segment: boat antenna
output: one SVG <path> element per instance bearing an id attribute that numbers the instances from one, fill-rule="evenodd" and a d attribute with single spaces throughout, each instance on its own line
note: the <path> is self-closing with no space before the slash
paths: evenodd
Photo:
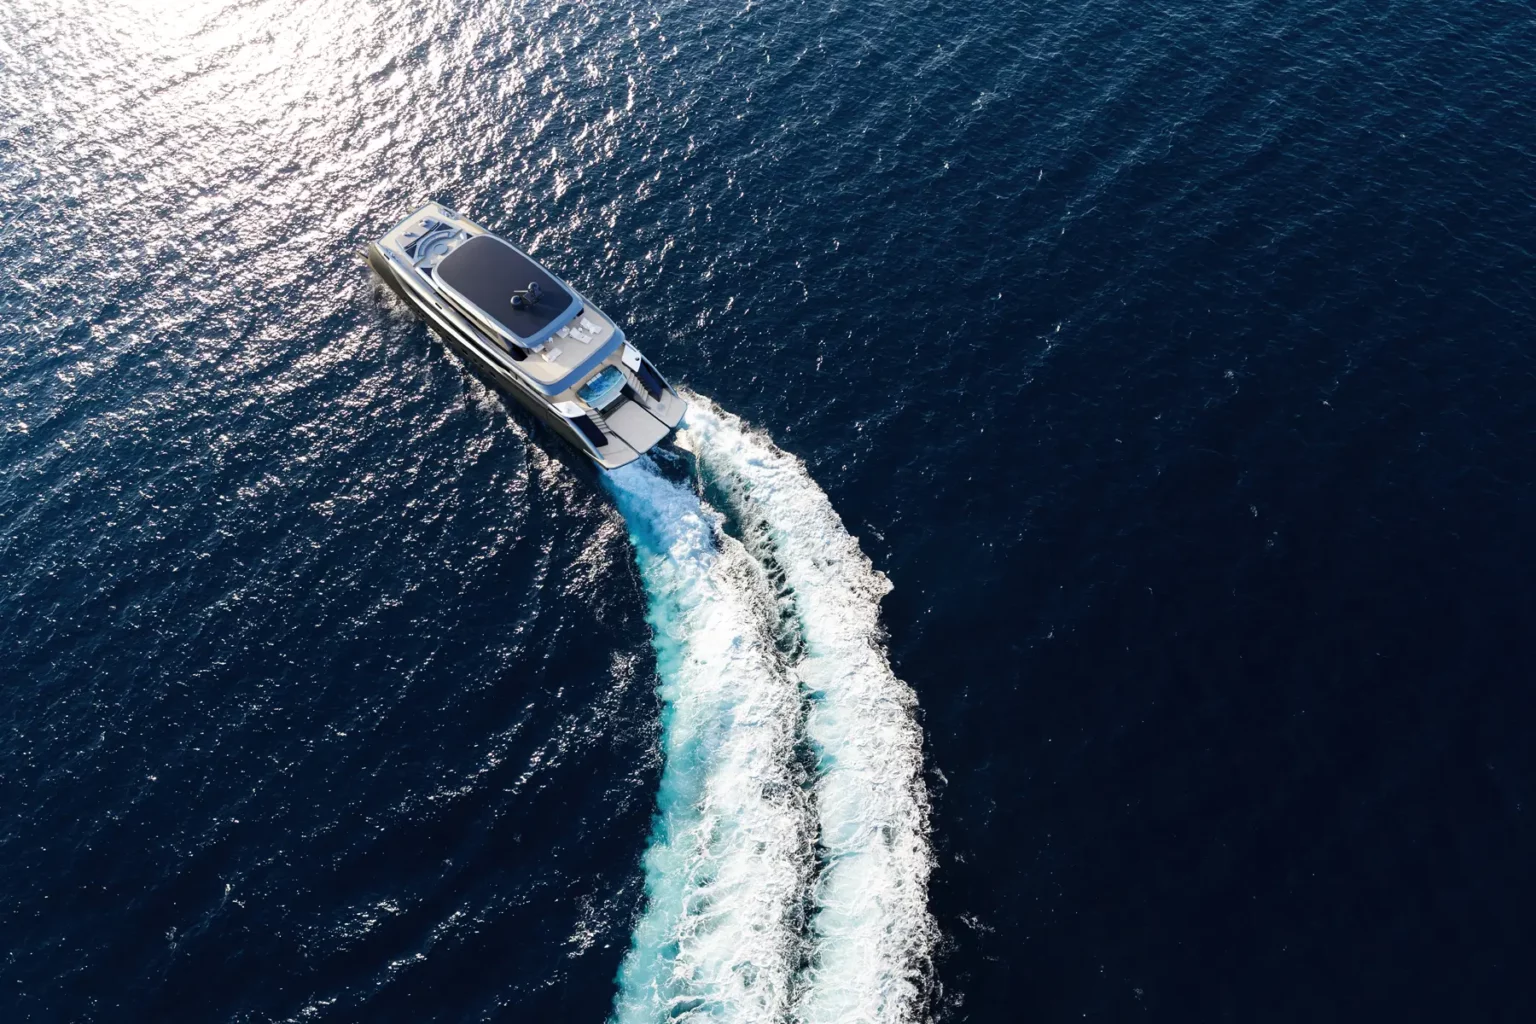
<path id="1" fill-rule="evenodd" d="M 537 303 L 542 296 L 542 289 L 537 281 L 531 281 L 526 288 L 514 290 L 511 300 L 512 305 L 515 309 L 523 310 Z"/>

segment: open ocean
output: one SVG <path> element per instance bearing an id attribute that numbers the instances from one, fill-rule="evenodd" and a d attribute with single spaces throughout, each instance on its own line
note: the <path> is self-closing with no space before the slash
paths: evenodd
<path id="1" fill-rule="evenodd" d="M 762 0 L 359 2 L 332 0 L 15 0 L 0 27 L 0 1022 L 673 1022 L 1526 1021 L 1536 1019 L 1536 117 L 1536 8 L 1529 2 Z M 444 202 L 524 246 L 591 298 L 695 401 L 680 455 L 606 479 L 461 364 L 362 265 L 362 247 L 428 198 Z"/>

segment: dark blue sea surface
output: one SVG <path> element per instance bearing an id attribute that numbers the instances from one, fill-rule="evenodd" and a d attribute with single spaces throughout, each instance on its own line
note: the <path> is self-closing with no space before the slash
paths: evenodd
<path id="1" fill-rule="evenodd" d="M 928 903 L 940 933 L 921 1015 L 937 1021 L 1532 1020 L 1536 758 L 1536 11 L 1529 2 L 897 2 L 401 3 L 18 0 L 0 23 L 0 1021 L 603 1021 L 645 903 L 643 868 L 661 781 L 663 715 L 644 584 L 620 509 L 593 469 L 475 376 L 370 276 L 360 251 L 418 202 L 436 198 L 523 244 L 621 323 L 660 368 L 798 456 L 892 588 L 882 607 L 891 665 L 918 696 L 935 856 Z"/>

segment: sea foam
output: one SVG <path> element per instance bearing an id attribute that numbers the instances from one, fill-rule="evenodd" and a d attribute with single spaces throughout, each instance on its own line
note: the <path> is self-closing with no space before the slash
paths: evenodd
<path id="1" fill-rule="evenodd" d="M 690 394 L 691 408 L 679 442 L 694 452 L 704 487 L 720 495 L 741 525 L 745 546 L 757 562 L 782 574 L 801 648 L 789 671 L 802 684 L 808 707 L 803 730 L 816 758 L 813 798 L 818 864 L 811 892 L 810 959 L 796 982 L 792 1019 L 809 1024 L 910 1021 L 922 1013 L 936 933 L 925 897 L 933 860 L 928 840 L 928 796 L 922 777 L 922 744 L 914 693 L 891 671 L 879 622 L 879 602 L 891 586 L 864 554 L 802 462 L 706 399 Z"/>
<path id="2" fill-rule="evenodd" d="M 652 841 L 644 860 L 647 901 L 620 975 L 613 1019 L 621 1024 L 684 1021 L 782 1022 L 789 1014 L 796 971 L 804 959 L 804 898 L 811 859 L 806 787 L 794 751 L 801 709 L 798 688 L 774 643 L 772 592 L 759 564 L 719 529 L 719 518 L 687 487 L 664 479 L 646 459 L 606 477 L 631 534 L 648 599 L 664 708 L 662 722 L 663 772 Z"/>
<path id="3" fill-rule="evenodd" d="M 630 531 L 648 598 L 663 703 L 663 776 L 651 846 L 645 856 L 646 902 L 619 979 L 614 1019 L 621 1024 L 697 1021 L 895 1024 L 916 1020 L 924 1006 L 936 931 L 925 902 L 932 861 L 915 696 L 890 669 L 877 612 L 890 583 L 870 563 L 802 462 L 703 397 L 690 395 L 691 409 L 678 443 L 694 452 L 699 488 L 717 497 L 741 538 L 727 535 L 722 517 L 690 487 L 664 478 L 647 458 L 606 477 Z M 797 754 L 801 743 L 811 754 L 809 771 Z"/>

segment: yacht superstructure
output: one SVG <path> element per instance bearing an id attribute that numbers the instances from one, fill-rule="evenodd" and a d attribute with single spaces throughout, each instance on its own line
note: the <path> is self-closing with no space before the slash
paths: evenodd
<path id="1" fill-rule="evenodd" d="M 446 207 L 432 202 L 413 213 L 366 250 L 372 268 L 450 344 L 487 377 L 601 466 L 612 470 L 635 459 L 663 440 L 681 420 L 687 406 L 656 369 L 625 337 L 622 330 L 574 289 L 521 250 Z"/>

